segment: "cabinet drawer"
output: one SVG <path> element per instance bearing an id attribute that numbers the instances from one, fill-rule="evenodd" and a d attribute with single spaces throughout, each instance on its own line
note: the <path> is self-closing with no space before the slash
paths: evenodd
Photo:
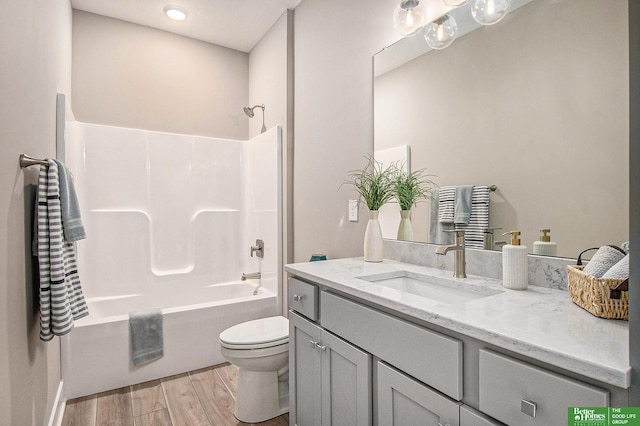
<path id="1" fill-rule="evenodd" d="M 568 407 L 601 407 L 609 405 L 609 391 L 595 387 L 525 363 L 486 349 L 481 349 L 479 356 L 479 407 L 481 411 L 488 414 L 505 423 L 522 426 L 536 425 L 547 426 L 566 426 L 568 419 Z"/>
<path id="2" fill-rule="evenodd" d="M 404 321 L 357 303 L 323 291 L 321 295 L 321 322 L 322 326 L 419 380 L 457 400 L 462 400 L 462 342 Z"/>
<path id="3" fill-rule="evenodd" d="M 425 425 L 449 425 L 453 426 L 459 424 L 459 403 L 450 399 L 436 391 L 408 376 L 381 362 L 377 363 L 378 425 L 406 426 Z"/>
<path id="4" fill-rule="evenodd" d="M 318 287 L 312 284 L 306 283 L 296 278 L 290 277 L 288 283 L 288 304 L 289 308 L 301 314 L 314 321 L 318 320 Z"/>
<path id="5" fill-rule="evenodd" d="M 503 426 L 503 424 L 463 404 L 460 408 L 460 426 Z"/>

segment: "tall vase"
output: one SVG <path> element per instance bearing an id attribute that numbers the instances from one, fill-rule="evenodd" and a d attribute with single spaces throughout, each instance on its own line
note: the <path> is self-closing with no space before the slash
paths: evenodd
<path id="1" fill-rule="evenodd" d="M 414 241 L 412 225 L 410 215 L 411 210 L 401 210 L 400 212 L 401 218 L 398 230 L 397 236 L 397 240 L 406 241 Z"/>
<path id="2" fill-rule="evenodd" d="M 383 259 L 383 242 L 382 233 L 378 217 L 379 211 L 369 211 L 369 220 L 366 229 L 364 239 L 364 260 L 370 262 L 381 262 Z"/>

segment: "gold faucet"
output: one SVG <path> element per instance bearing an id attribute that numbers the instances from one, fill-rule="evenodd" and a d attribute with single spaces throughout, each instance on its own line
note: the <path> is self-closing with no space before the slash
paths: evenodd
<path id="1" fill-rule="evenodd" d="M 466 278 L 465 263 L 465 251 L 464 238 L 465 230 L 456 229 L 458 230 L 446 231 L 444 232 L 454 232 L 454 245 L 444 246 L 437 246 L 435 253 L 439 255 L 446 255 L 450 251 L 454 251 L 454 272 L 453 276 L 456 278 Z"/>

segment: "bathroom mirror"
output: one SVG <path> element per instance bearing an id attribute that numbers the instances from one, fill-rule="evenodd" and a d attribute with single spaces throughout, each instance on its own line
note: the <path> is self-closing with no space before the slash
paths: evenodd
<path id="1" fill-rule="evenodd" d="M 497 190 L 490 195 L 490 227 L 522 231 L 522 243 L 531 250 L 542 228 L 551 228 L 551 240 L 558 243 L 558 256 L 575 258 L 582 249 L 628 241 L 628 185 L 629 95 L 627 3 L 623 0 L 534 0 L 510 12 L 498 24 L 479 28 L 457 39 L 446 49 L 411 55 L 408 45 L 420 41 L 422 34 L 401 40 L 374 56 L 374 151 L 409 145 L 411 170 L 425 169 L 438 186 L 461 185 L 497 185 Z M 422 202 L 411 211 L 415 242 L 429 242 L 429 202 Z M 401 64 L 390 64 L 389 56 L 409 58 Z M 496 242 L 507 240 L 496 232 Z"/>

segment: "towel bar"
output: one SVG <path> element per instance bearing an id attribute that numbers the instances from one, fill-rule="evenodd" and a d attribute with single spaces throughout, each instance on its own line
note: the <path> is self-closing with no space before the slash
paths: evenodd
<path id="1" fill-rule="evenodd" d="M 48 162 L 45 160 L 33 158 L 27 155 L 23 154 L 21 154 L 19 158 L 20 168 L 24 168 L 35 165 L 48 165 Z"/>
<path id="2" fill-rule="evenodd" d="M 490 191 L 495 192 L 497 190 L 497 186 L 495 185 L 491 185 L 488 187 Z"/>

